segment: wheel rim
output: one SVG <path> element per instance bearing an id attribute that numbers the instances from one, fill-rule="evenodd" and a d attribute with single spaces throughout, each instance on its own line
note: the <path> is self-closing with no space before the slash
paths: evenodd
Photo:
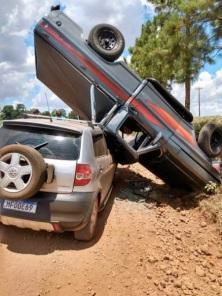
<path id="1" fill-rule="evenodd" d="M 31 181 L 33 172 L 31 163 L 30 162 L 23 154 L 17 153 L 9 153 L 0 158 L 0 188 L 1 188 L 8 192 L 14 193 L 18 193 L 22 191 L 27 188 L 27 187 Z"/>
<path id="2" fill-rule="evenodd" d="M 107 50 L 112 50 L 116 47 L 117 43 L 117 39 L 115 33 L 113 31 L 107 30 L 101 30 L 103 31 L 99 32 L 98 38 L 100 46 L 104 49 Z"/>

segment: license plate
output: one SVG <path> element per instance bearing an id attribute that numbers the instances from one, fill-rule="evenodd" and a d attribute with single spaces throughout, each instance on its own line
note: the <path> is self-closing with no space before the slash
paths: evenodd
<path id="1" fill-rule="evenodd" d="M 5 200 L 3 204 L 3 208 L 6 209 L 10 210 L 23 212 L 30 213 L 36 213 L 37 206 L 37 202 L 21 201 L 15 201 Z"/>

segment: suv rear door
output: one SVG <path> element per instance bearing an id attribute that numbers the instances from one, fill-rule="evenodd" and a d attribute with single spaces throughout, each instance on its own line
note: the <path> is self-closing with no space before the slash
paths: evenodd
<path id="1" fill-rule="evenodd" d="M 39 191 L 62 193 L 72 192 L 76 166 L 76 161 L 79 156 L 81 141 L 81 134 L 77 132 L 67 131 L 60 129 L 55 128 L 57 127 L 45 126 L 40 124 L 33 126 L 24 125 L 17 122 L 6 122 L 0 130 L 0 148 L 12 144 L 17 144 L 27 145 L 36 148 L 42 155 L 46 163 L 52 166 L 54 171 L 54 176 L 50 183 L 45 182 Z"/>

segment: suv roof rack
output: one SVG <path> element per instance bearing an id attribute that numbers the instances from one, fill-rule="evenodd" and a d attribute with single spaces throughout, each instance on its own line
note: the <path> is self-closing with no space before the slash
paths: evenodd
<path id="1" fill-rule="evenodd" d="M 86 124 L 92 128 L 96 127 L 94 126 L 99 126 L 99 124 L 97 123 L 93 123 L 92 121 L 84 120 L 75 119 L 63 118 L 51 116 L 42 115 L 32 114 L 24 114 L 24 118 L 32 118 L 45 119 L 49 119 L 51 123 L 52 122 L 54 121 L 52 120 L 65 121 L 74 122 L 84 124 Z"/>

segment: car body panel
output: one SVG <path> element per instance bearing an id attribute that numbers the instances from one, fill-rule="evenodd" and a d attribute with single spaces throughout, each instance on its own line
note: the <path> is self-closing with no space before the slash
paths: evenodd
<path id="1" fill-rule="evenodd" d="M 97 158 L 98 168 L 98 173 L 101 185 L 101 194 L 100 199 L 101 197 L 101 203 L 103 203 L 106 198 L 106 197 L 109 192 L 110 188 L 110 184 L 109 180 L 113 178 L 115 170 L 115 165 L 112 160 L 109 154 Z"/>
<path id="2" fill-rule="evenodd" d="M 45 182 L 41 188 L 40 190 L 43 191 L 47 192 L 66 193 L 71 193 L 73 190 L 73 181 L 75 177 L 76 165 L 76 161 L 61 160 L 51 159 L 45 159 L 45 161 L 48 165 L 52 165 L 54 169 L 54 176 L 53 181 L 48 184 Z"/>
<path id="3" fill-rule="evenodd" d="M 103 155 L 98 159 L 96 158 L 93 143 L 93 138 L 100 135 L 105 142 L 103 130 L 99 127 L 88 122 L 56 119 L 33 119 L 22 119 L 3 122 L 3 125 L 0 131 L 4 131 L 5 139 L 0 141 L 0 145 L 3 147 L 8 144 L 14 144 L 16 132 L 20 133 L 22 130 L 22 137 L 26 138 L 26 131 L 30 131 L 35 134 L 41 133 L 41 136 L 50 131 L 58 136 L 59 140 L 54 145 L 60 145 L 65 156 L 65 146 L 62 140 L 61 134 L 67 133 L 70 138 L 73 134 L 81 137 L 79 151 L 78 155 L 73 156 L 76 160 L 54 159 L 44 158 L 47 165 L 53 168 L 53 176 L 50 182 L 44 182 L 38 193 L 26 201 L 30 203 L 37 203 L 36 213 L 30 213 L 13 209 L 7 209 L 3 207 L 4 201 L 4 196 L 0 196 L 0 222 L 9 225 L 13 225 L 24 228 L 31 228 L 37 230 L 52 230 L 55 223 L 60 231 L 67 230 L 78 230 L 83 228 L 87 223 L 90 217 L 93 207 L 96 198 L 100 198 L 100 209 L 104 208 L 104 201 L 108 199 L 111 189 L 116 166 L 108 149 L 104 149 Z M 74 185 L 77 164 L 86 164 L 90 166 L 92 173 L 90 182 L 84 186 L 78 186 Z M 30 140 L 29 134 L 27 134 L 28 140 Z M 38 152 L 42 153 L 41 148 Z M 12 131 L 12 137 L 9 136 Z M 8 200 L 9 203 L 14 201 Z M 6 127 L 9 131 L 5 131 Z M 105 143 L 103 147 L 107 147 Z"/>
<path id="4" fill-rule="evenodd" d="M 14 225 L 20 227 L 19 220 L 23 220 L 26 222 L 23 222 L 24 228 L 30 228 L 28 221 L 34 221 L 39 229 L 40 230 L 45 228 L 41 228 L 41 224 L 38 227 L 38 223 L 47 223 L 51 224 L 53 223 L 57 223 L 61 226 L 61 230 L 75 230 L 83 228 L 89 219 L 93 204 L 94 200 L 97 196 L 96 197 L 96 192 L 92 193 L 92 192 L 87 193 L 81 192 L 75 192 L 68 194 L 55 193 L 45 192 L 40 192 L 28 200 L 31 202 L 37 202 L 37 210 L 35 214 L 27 213 L 5 209 L 3 207 L 4 200 L 0 198 L 0 220 L 3 224 Z M 15 218 L 10 220 L 11 219 L 1 218 L 3 217 Z M 17 220 L 19 223 L 14 224 Z"/>
<path id="5" fill-rule="evenodd" d="M 129 111 L 120 109 L 116 115 L 110 121 L 106 126 L 106 132 L 117 140 L 120 146 L 115 153 L 116 144 L 114 145 L 113 154 L 117 154 L 117 161 L 121 163 L 131 163 L 138 161 L 145 167 L 165 181 L 170 184 L 177 187 L 182 187 L 185 189 L 194 189 L 203 188 L 206 183 L 210 181 L 216 182 L 220 182 L 220 179 L 216 170 L 212 166 L 211 162 L 207 157 L 200 149 L 197 145 L 192 150 L 190 145 L 175 133 L 166 128 L 160 127 L 156 125 L 149 125 L 149 129 L 146 121 L 140 116 L 133 117 Z M 161 137 L 159 141 L 159 144 L 155 150 L 141 155 L 134 150 L 118 135 L 118 131 L 129 116 L 129 113 L 131 118 L 140 123 L 143 128 L 150 133 L 154 139 L 158 133 L 161 133 Z"/>
<path id="6" fill-rule="evenodd" d="M 70 35 L 69 31 L 70 26 L 75 31 L 76 24 L 66 17 L 64 22 L 60 28 L 60 33 L 57 32 L 58 28 L 56 21 L 65 15 L 61 12 L 52 12 L 49 16 L 44 18 L 35 28 L 35 44 L 37 77 L 42 81 L 72 108 L 77 110 L 84 119 L 91 119 L 91 110 L 86 108 L 85 104 L 90 102 L 90 95 L 88 82 L 96 84 L 101 90 L 110 95 L 111 99 L 122 102 L 126 101 L 137 86 L 141 83 L 141 79 L 136 75 L 130 71 L 128 67 L 123 62 L 111 63 L 107 62 L 98 55 L 78 36 Z M 106 108 L 107 100 L 106 104 L 102 104 L 102 108 Z M 84 79 L 80 78 L 82 75 Z"/>
<path id="7" fill-rule="evenodd" d="M 108 62 L 98 55 L 83 39 L 77 25 L 60 11 L 53 11 L 39 22 L 35 29 L 35 44 L 37 77 L 44 83 L 72 108 L 78 111 L 83 118 L 91 119 L 92 113 L 96 112 L 96 119 L 100 119 L 106 133 L 109 147 L 118 162 L 125 164 L 138 161 L 147 168 L 169 183 L 187 188 L 201 188 L 210 181 L 220 183 L 220 176 L 212 166 L 211 162 L 197 144 L 193 127 L 191 123 L 193 118 L 191 113 L 154 79 L 147 79 L 145 82 L 123 63 L 119 62 L 112 63 Z M 120 136 L 120 130 L 129 117 L 151 141 L 141 149 L 135 149 Z M 95 110 L 91 109 L 91 85 L 95 85 Z M 116 106 L 116 107 L 107 118 L 108 111 Z"/>

